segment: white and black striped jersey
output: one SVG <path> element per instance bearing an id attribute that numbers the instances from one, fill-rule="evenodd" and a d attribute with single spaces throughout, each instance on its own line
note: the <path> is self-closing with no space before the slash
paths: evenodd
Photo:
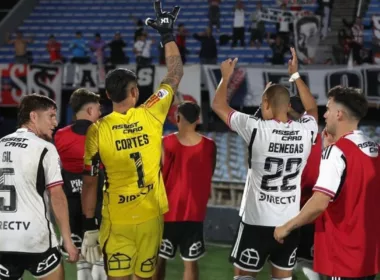
<path id="1" fill-rule="evenodd" d="M 63 184 L 61 174 L 59 157 L 55 147 L 50 143 L 40 138 L 26 129 L 22 128 L 15 132 L 0 139 L 0 252 L 14 252 L 37 253 L 45 252 L 51 247 L 56 247 L 58 244 L 52 223 L 50 221 L 50 214 L 47 189 L 53 187 L 58 186 Z"/>
<path id="2" fill-rule="evenodd" d="M 248 172 L 240 210 L 240 215 L 244 223 L 265 226 L 277 226 L 281 225 L 298 214 L 300 207 L 300 185 L 302 172 L 318 132 L 318 126 L 314 117 L 305 114 L 298 122 L 292 121 L 285 123 L 274 120 L 264 120 L 238 112 L 234 111 L 230 114 L 228 123 L 232 130 L 236 132 L 244 139 L 248 146 Z"/>

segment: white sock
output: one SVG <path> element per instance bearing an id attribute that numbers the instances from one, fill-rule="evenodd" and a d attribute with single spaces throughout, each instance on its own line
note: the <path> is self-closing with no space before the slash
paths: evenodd
<path id="1" fill-rule="evenodd" d="M 306 261 L 300 260 L 302 261 L 298 261 L 296 266 L 295 269 L 295 270 L 300 271 L 302 271 L 305 275 L 307 279 L 312 280 L 322 280 L 322 277 L 317 273 L 313 270 L 313 266 L 312 262 Z"/>
<path id="2" fill-rule="evenodd" d="M 234 276 L 234 278 L 232 279 L 237 280 L 255 280 L 255 277 L 249 276 Z"/>
<path id="3" fill-rule="evenodd" d="M 272 277 L 272 280 L 292 280 L 292 277 L 278 278 L 276 278 Z"/>
<path id="4" fill-rule="evenodd" d="M 95 263 L 92 268 L 92 279 L 95 280 L 107 280 L 107 276 L 104 267 L 104 263 L 102 258 L 101 260 Z"/>
<path id="5" fill-rule="evenodd" d="M 93 280 L 91 275 L 92 265 L 84 260 L 82 255 L 77 263 L 77 280 Z"/>

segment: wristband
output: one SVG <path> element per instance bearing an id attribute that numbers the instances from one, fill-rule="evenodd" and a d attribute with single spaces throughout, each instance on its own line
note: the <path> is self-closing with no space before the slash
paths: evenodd
<path id="1" fill-rule="evenodd" d="M 296 82 L 294 81 L 298 79 L 299 77 L 300 79 L 300 76 L 298 72 L 293 73 L 290 77 L 289 82 Z"/>
<path id="2" fill-rule="evenodd" d="M 168 33 L 164 33 L 166 34 L 162 34 L 161 37 L 161 46 L 164 47 L 164 45 L 170 42 L 175 41 L 175 39 L 173 35 L 174 34 Z"/>
<path id="3" fill-rule="evenodd" d="M 98 230 L 98 223 L 96 218 L 95 217 L 93 218 L 86 218 L 84 217 L 83 225 L 84 231 Z"/>

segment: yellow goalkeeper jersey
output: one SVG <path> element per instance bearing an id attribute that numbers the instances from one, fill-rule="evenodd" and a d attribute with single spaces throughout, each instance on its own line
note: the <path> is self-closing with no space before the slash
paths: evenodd
<path id="1" fill-rule="evenodd" d="M 108 219 L 113 223 L 124 224 L 138 224 L 163 214 L 168 211 L 168 204 L 163 180 L 160 169 L 161 145 L 163 130 L 163 125 L 174 96 L 172 88 L 166 84 L 161 84 L 159 88 L 144 104 L 137 108 L 131 108 L 124 114 L 113 112 L 91 125 L 87 132 L 84 158 L 85 169 L 89 175 L 96 176 L 99 168 L 104 167 L 106 178 L 106 185 L 103 202 L 104 207 L 102 212 L 103 218 Z"/>

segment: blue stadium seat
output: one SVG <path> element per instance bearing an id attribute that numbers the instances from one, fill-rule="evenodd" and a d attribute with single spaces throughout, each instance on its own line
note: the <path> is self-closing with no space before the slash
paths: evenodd
<path id="1" fill-rule="evenodd" d="M 363 24 L 367 26 L 371 24 L 372 20 L 372 16 L 380 14 L 380 2 L 376 0 L 371 0 L 368 6 L 368 8 L 362 19 Z M 365 29 L 363 33 L 364 41 L 367 44 L 372 42 L 372 38 L 373 30 L 371 29 Z"/>

